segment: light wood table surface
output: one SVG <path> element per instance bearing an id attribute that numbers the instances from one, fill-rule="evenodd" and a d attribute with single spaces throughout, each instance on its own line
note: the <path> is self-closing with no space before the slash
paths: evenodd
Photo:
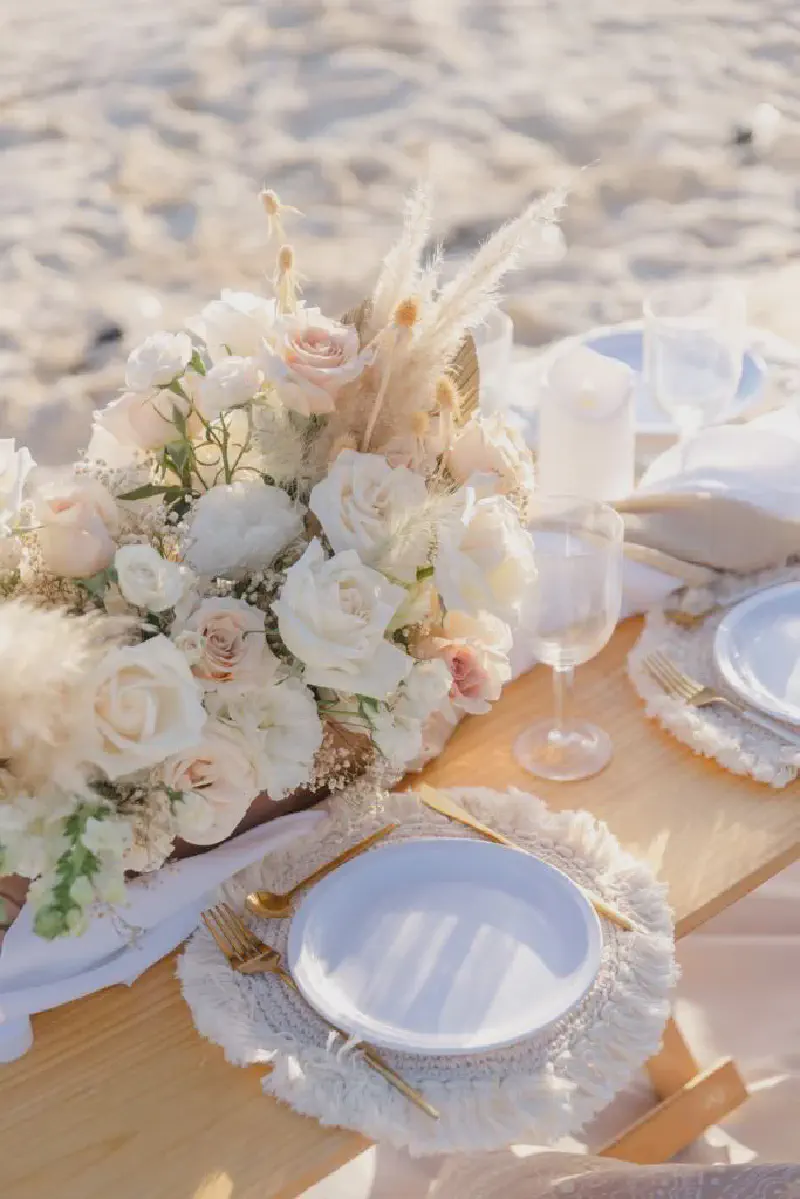
<path id="1" fill-rule="evenodd" d="M 260 1093 L 261 1066 L 239 1069 L 227 1065 L 220 1050 L 199 1038 L 181 998 L 171 957 L 154 967 L 130 989 L 117 987 L 35 1018 L 35 1046 L 23 1060 L 0 1069 L 0 1196 L 8 1199 L 291 1199 L 367 1147 L 355 1134 L 322 1128 Z M 577 673 L 576 707 L 610 731 L 616 748 L 612 765 L 596 779 L 564 786 L 534 780 L 513 763 L 510 748 L 515 734 L 531 720 L 551 711 L 549 672 L 538 670 L 512 684 L 490 714 L 464 723 L 424 777 L 434 785 L 516 785 L 540 793 L 553 808 L 584 807 L 606 822 L 626 846 L 650 862 L 669 885 L 679 935 L 685 935 L 800 856 L 800 785 L 778 792 L 729 774 L 687 750 L 646 720 L 625 675 L 625 657 L 640 628 L 635 620 L 620 628 L 604 654 Z M 637 1161 L 663 1160 L 743 1100 L 746 1093 L 733 1063 L 726 1061 L 702 1072 L 673 1021 L 669 1023 L 662 1052 L 648 1065 L 655 1092 L 662 1101 L 639 1124 L 621 1133 L 604 1152 Z"/>

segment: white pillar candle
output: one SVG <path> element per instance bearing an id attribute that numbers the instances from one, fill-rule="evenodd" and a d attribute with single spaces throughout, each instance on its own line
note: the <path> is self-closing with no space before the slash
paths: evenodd
<path id="1" fill-rule="evenodd" d="M 581 344 L 564 350 L 551 364 L 544 377 L 539 400 L 538 483 L 544 493 L 573 495 L 596 500 L 612 500 L 622 498 L 633 490 L 635 466 L 635 428 L 634 373 L 626 364 L 600 354 Z"/>

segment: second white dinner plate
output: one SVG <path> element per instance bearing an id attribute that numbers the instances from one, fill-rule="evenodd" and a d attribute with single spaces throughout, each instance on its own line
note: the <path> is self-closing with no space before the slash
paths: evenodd
<path id="1" fill-rule="evenodd" d="M 725 682 L 745 702 L 779 719 L 800 725 L 800 583 L 788 583 L 766 589 L 734 606 L 722 620 L 717 630 L 714 649 L 717 666 Z"/>
<path id="2" fill-rule="evenodd" d="M 530 1036 L 567 1013 L 583 997 L 596 977 L 602 955 L 602 935 L 596 912 L 579 888 L 563 873 L 531 855 L 488 842 L 465 839 L 432 838 L 389 845 L 350 861 L 318 884 L 305 897 L 291 924 L 288 951 L 289 967 L 303 995 L 323 1016 L 355 1037 L 383 1047 L 418 1054 L 465 1054 L 500 1048 Z"/>

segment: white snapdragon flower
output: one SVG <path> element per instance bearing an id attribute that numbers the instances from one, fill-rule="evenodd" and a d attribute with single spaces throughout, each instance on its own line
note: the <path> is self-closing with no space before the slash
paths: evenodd
<path id="1" fill-rule="evenodd" d="M 245 291 L 222 290 L 220 299 L 207 304 L 199 315 L 186 321 L 187 327 L 197 336 L 203 339 L 212 362 L 217 363 L 229 355 L 233 355 L 248 358 L 261 354 L 266 340 L 272 336 L 276 317 L 276 302 Z"/>
<path id="2" fill-rule="evenodd" d="M 126 387 L 135 392 L 145 392 L 167 385 L 180 376 L 192 357 L 191 340 L 186 333 L 172 334 L 165 332 L 159 332 L 150 336 L 139 346 L 132 351 L 128 359 L 125 376 Z"/>
<path id="3" fill-rule="evenodd" d="M 522 526 L 517 513 L 509 501 L 500 495 L 477 499 L 472 488 L 463 488 L 458 496 L 459 506 L 457 514 L 443 522 L 438 531 L 438 550 L 435 568 L 435 582 L 446 608 L 474 614 L 485 610 L 513 626 L 519 623 L 523 608 L 530 600 L 535 589 L 537 576 L 533 538 Z"/>
<path id="4" fill-rule="evenodd" d="M 335 459 L 326 478 L 317 483 L 311 492 L 309 507 L 319 521 L 334 550 L 338 552 L 354 548 L 364 563 L 383 569 L 387 574 L 405 582 L 415 582 L 417 568 L 427 561 L 430 553 L 430 539 L 424 528 L 409 519 L 427 503 L 426 480 L 404 467 L 392 468 L 383 456 L 344 449 Z"/>
<path id="5" fill-rule="evenodd" d="M 392 694 L 411 669 L 412 661 L 400 648 L 386 639 L 387 628 L 406 591 L 362 563 L 356 551 L 346 551 L 327 560 L 320 542 L 314 539 L 299 561 L 289 569 L 279 598 L 273 605 L 285 645 L 305 666 L 306 683 L 346 693 L 384 699 Z"/>
<path id="6" fill-rule="evenodd" d="M 18 451 L 15 445 L 15 439 L 0 439 L 0 536 L 8 536 L 19 513 L 25 481 L 35 465 L 34 461 L 27 448 L 22 446 Z"/>
<path id="7" fill-rule="evenodd" d="M 184 558 L 200 575 L 211 576 L 236 577 L 249 570 L 263 569 L 271 564 L 282 549 L 302 533 L 303 513 L 281 489 L 256 480 L 239 480 L 229 485 L 214 487 L 201 496 L 194 508 Z"/>
<path id="8" fill-rule="evenodd" d="M 119 589 L 125 600 L 134 606 L 158 613 L 175 607 L 191 584 L 193 576 L 184 565 L 164 559 L 152 546 L 145 544 L 134 544 L 120 547 L 116 552 L 114 560 Z"/>

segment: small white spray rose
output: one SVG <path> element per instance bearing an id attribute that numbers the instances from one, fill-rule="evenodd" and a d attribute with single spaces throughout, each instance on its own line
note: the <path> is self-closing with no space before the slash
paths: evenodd
<path id="1" fill-rule="evenodd" d="M 188 420 L 189 432 L 194 435 L 201 431 L 201 426 L 190 410 L 190 401 L 168 390 L 152 390 L 143 392 L 125 392 L 94 415 L 93 452 L 108 459 L 97 431 L 106 436 L 110 436 L 123 447 L 132 447 L 146 451 L 156 450 L 181 438 L 173 415 L 177 411 Z"/>
<path id="2" fill-rule="evenodd" d="M 121 546 L 116 552 L 114 562 L 119 588 L 125 600 L 134 606 L 158 613 L 175 607 L 192 581 L 192 573 L 180 564 L 166 560 L 152 546 L 143 544 Z"/>
<path id="3" fill-rule="evenodd" d="M 172 790 L 184 793 L 184 801 L 175 804 L 174 815 L 178 834 L 191 844 L 214 844 L 230 836 L 245 814 L 249 805 L 258 793 L 258 778 L 254 747 L 240 730 L 214 719 L 209 718 L 195 744 L 167 759 L 161 769 L 163 784 Z"/>
<path id="4" fill-rule="evenodd" d="M 412 661 L 400 648 L 387 640 L 385 634 L 395 612 L 404 598 L 405 591 L 362 563 L 356 551 L 346 551 L 327 560 L 320 542 L 314 539 L 299 561 L 289 569 L 279 598 L 273 605 L 285 645 L 305 666 L 305 680 L 308 684 L 379 699 L 391 696 L 411 669 Z"/>
<path id="5" fill-rule="evenodd" d="M 256 361 L 251 358 L 232 356 L 219 361 L 203 375 L 191 371 L 185 376 L 184 385 L 201 416 L 208 421 L 213 421 L 230 408 L 248 403 L 255 397 L 262 385 L 263 375 Z"/>
<path id="6" fill-rule="evenodd" d="M 204 600 L 186 622 L 186 631 L 198 635 L 201 640 L 199 653 L 191 671 L 202 687 L 212 690 L 223 688 L 240 690 L 262 685 L 275 677 L 278 661 L 267 646 L 264 613 L 241 600 L 230 597 L 211 597 Z"/>
<path id="7" fill-rule="evenodd" d="M 422 509 L 428 499 L 425 479 L 402 466 L 393 469 L 382 456 L 345 449 L 337 456 L 326 477 L 312 489 L 308 507 L 318 519 L 335 552 L 354 549 L 365 564 L 380 567 L 388 574 L 405 582 L 415 582 L 417 568 L 428 560 L 431 541 L 424 528 L 413 522 L 414 513 Z"/>
<path id="8" fill-rule="evenodd" d="M 18 451 L 15 445 L 15 439 L 0 439 L 0 536 L 8 536 L 11 532 L 22 502 L 24 484 L 35 463 L 27 448 L 22 446 Z"/>
<path id="9" fill-rule="evenodd" d="M 500 697 L 504 684 L 511 679 L 510 655 L 512 647 L 512 634 L 508 624 L 486 612 L 471 616 L 462 612 L 452 611 L 447 613 L 440 628 L 414 648 L 419 658 L 436 660 L 445 665 L 449 673 L 451 682 L 449 696 L 457 710 L 479 714 L 489 711 L 492 703 Z"/>
<path id="10" fill-rule="evenodd" d="M 186 321 L 187 327 L 204 341 L 211 360 L 216 363 L 231 355 L 245 357 L 260 355 L 266 340 L 272 336 L 276 315 L 276 306 L 274 300 L 268 300 L 253 293 L 226 289 L 222 291 L 221 298 L 206 305 L 198 316 Z"/>
<path id="11" fill-rule="evenodd" d="M 167 385 L 181 375 L 192 356 L 192 345 L 189 336 L 184 333 L 174 334 L 160 332 L 150 336 L 139 346 L 132 351 L 128 359 L 125 376 L 126 387 L 135 392 L 144 392 Z"/>
<path id="12" fill-rule="evenodd" d="M 473 476 L 486 475 L 494 476 L 494 493 L 505 494 L 513 491 L 532 492 L 534 487 L 534 468 L 532 455 L 522 436 L 499 415 L 486 416 L 476 415 L 458 432 L 447 454 L 447 466 L 458 483 L 466 484 Z"/>

